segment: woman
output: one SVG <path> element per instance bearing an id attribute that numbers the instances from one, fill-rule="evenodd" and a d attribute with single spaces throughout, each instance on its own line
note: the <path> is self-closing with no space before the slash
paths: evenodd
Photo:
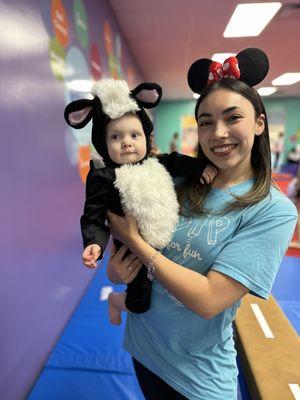
<path id="1" fill-rule="evenodd" d="M 141 238 L 134 219 L 128 216 L 123 218 L 109 213 L 110 226 L 114 235 L 125 244 L 118 252 L 113 251 L 108 268 L 108 276 L 115 282 L 127 282 L 138 270 L 141 262 L 147 265 L 149 274 L 155 277 L 150 310 L 142 315 L 128 314 L 124 344 L 125 349 L 132 355 L 138 380 L 146 399 L 173 399 L 230 400 L 236 399 L 237 379 L 236 355 L 232 332 L 232 323 L 241 299 L 248 292 L 264 298 L 268 297 L 278 269 L 293 233 L 297 217 L 295 206 L 271 183 L 271 159 L 267 118 L 263 104 L 257 92 L 249 86 L 259 83 L 266 76 L 266 56 L 258 49 L 240 52 L 231 62 L 229 76 L 223 72 L 228 69 L 225 62 L 222 74 L 219 66 L 213 67 L 210 60 L 202 59 L 192 65 L 189 72 L 189 83 L 193 91 L 198 91 L 201 95 L 196 105 L 195 114 L 198 126 L 199 158 L 208 160 L 218 168 L 218 174 L 213 184 L 202 187 L 194 182 L 185 182 L 177 189 L 182 210 L 182 214 L 170 244 L 160 254 Z M 133 261 L 122 257 L 127 247 L 137 256 Z M 234 71 L 241 72 L 237 79 L 232 78 Z M 253 78 L 253 65 L 258 68 Z"/>

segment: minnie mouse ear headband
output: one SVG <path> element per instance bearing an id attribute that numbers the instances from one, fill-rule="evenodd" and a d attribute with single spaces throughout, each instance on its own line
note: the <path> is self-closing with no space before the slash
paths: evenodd
<path id="1" fill-rule="evenodd" d="M 147 150 L 150 151 L 150 135 L 153 129 L 152 123 L 144 108 L 150 109 L 159 104 L 162 96 L 162 89 L 157 83 L 142 83 L 130 92 L 127 82 L 123 80 L 104 79 L 95 83 L 92 87 L 91 93 L 95 96 L 92 100 L 84 99 L 74 101 L 67 105 L 64 115 L 66 121 L 72 128 L 81 129 L 93 118 L 92 137 L 92 142 L 96 150 L 103 158 L 106 165 L 110 164 L 110 160 L 107 149 L 105 135 L 105 128 L 108 122 L 121 117 L 128 113 L 132 112 L 136 114 L 141 121 L 147 142 Z"/>
<path id="2" fill-rule="evenodd" d="M 224 61 L 223 65 L 209 59 L 200 59 L 194 62 L 189 69 L 188 74 L 188 83 L 193 92 L 201 94 L 202 90 L 214 82 L 224 78 L 232 78 L 242 81 L 250 86 L 254 86 L 261 82 L 267 75 L 269 68 L 269 63 L 267 55 L 260 49 L 256 48 L 248 48 L 241 51 L 234 57 L 230 57 Z"/>

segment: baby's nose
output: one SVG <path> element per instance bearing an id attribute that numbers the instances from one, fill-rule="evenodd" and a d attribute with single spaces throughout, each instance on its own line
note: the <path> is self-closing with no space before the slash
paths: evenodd
<path id="1" fill-rule="evenodd" d="M 123 141 L 122 144 L 123 147 L 126 148 L 131 146 L 131 143 L 127 140 L 125 141 Z"/>

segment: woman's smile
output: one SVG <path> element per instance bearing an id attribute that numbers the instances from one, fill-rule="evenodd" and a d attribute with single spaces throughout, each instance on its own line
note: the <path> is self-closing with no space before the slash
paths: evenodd
<path id="1" fill-rule="evenodd" d="M 222 144 L 224 145 L 215 146 L 211 148 L 211 151 L 218 157 L 223 157 L 228 155 L 232 153 L 232 151 L 239 145 L 237 144 Z"/>

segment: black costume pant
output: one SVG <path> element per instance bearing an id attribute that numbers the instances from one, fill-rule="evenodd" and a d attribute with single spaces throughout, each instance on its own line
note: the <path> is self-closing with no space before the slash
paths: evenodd
<path id="1" fill-rule="evenodd" d="M 126 296 L 125 304 L 128 310 L 134 313 L 141 313 L 145 312 L 149 309 L 150 305 L 151 295 L 152 283 L 147 277 L 147 268 L 143 265 L 137 275 L 132 282 L 127 285 Z M 115 239 L 114 240 L 115 244 L 118 249 L 122 246 L 121 242 Z M 130 251 L 128 250 L 125 254 L 124 258 L 129 255 Z"/>
<path id="2" fill-rule="evenodd" d="M 139 384 L 140 387 L 146 400 L 187 400 L 186 397 L 179 393 L 160 378 L 149 370 L 136 360 L 133 358 L 134 367 Z"/>

